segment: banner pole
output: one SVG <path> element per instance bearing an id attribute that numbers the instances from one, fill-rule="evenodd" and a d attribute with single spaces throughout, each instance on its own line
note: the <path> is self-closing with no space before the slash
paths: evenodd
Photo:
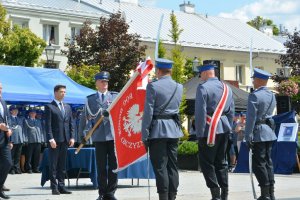
<path id="1" fill-rule="evenodd" d="M 254 182 L 253 177 L 252 162 L 252 158 L 253 152 L 252 154 L 252 150 L 250 147 L 249 152 L 249 167 L 250 177 L 252 188 L 253 195 L 254 199 L 257 199 L 257 195 L 256 194 Z"/>

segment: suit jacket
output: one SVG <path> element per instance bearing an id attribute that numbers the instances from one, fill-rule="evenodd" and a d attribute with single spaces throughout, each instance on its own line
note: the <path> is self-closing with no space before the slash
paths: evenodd
<path id="1" fill-rule="evenodd" d="M 10 115 L 7 108 L 6 102 L 1 98 L 0 99 L 0 103 L 2 104 L 4 111 L 4 116 L 2 117 L 0 113 L 0 123 L 7 123 L 5 124 L 9 125 L 9 117 Z M 0 146 L 6 145 L 8 142 L 9 138 L 7 138 L 5 133 L 4 131 L 0 131 Z"/>
<path id="2" fill-rule="evenodd" d="M 183 136 L 181 129 L 176 123 L 173 119 L 153 119 L 153 115 L 173 115 L 179 113 L 179 109 L 180 103 L 182 99 L 183 87 L 181 84 L 177 84 L 170 76 L 162 76 L 159 80 L 151 82 L 147 86 L 146 93 L 146 97 L 143 116 L 142 125 L 142 140 L 144 141 L 148 139 L 163 138 L 178 138 Z M 163 112 L 160 112 L 172 96 L 175 90 L 175 86 L 177 89 L 172 99 Z"/>
<path id="3" fill-rule="evenodd" d="M 85 105 L 84 110 L 80 118 L 80 120 L 78 133 L 82 138 L 84 135 L 84 131 L 89 123 L 88 120 L 89 117 L 92 117 L 91 123 L 92 127 L 98 120 L 101 116 L 104 110 L 106 110 L 119 93 L 116 92 L 108 91 L 105 96 L 104 100 L 102 101 L 99 96 L 98 92 L 94 94 L 87 96 L 87 100 Z M 102 122 L 98 128 L 97 128 L 92 136 L 92 141 L 94 142 L 98 142 L 109 141 L 114 140 L 111 130 L 110 122 L 108 117 L 104 117 L 103 121 Z M 94 115 L 99 111 L 98 115 L 94 116 L 91 115 Z"/>
<path id="4" fill-rule="evenodd" d="M 23 124 L 23 119 L 20 117 L 15 117 L 15 118 L 11 116 L 10 119 L 10 125 L 12 130 L 12 134 L 10 138 L 10 141 L 14 144 L 23 144 L 25 142 L 25 138 Z"/>
<path id="5" fill-rule="evenodd" d="M 204 137 L 208 137 L 209 126 L 206 122 L 206 115 L 212 116 L 222 96 L 223 90 L 224 90 L 222 82 L 217 79 L 219 78 L 215 77 L 213 78 L 209 78 L 206 82 L 200 83 L 197 89 L 196 97 L 195 102 L 195 119 L 196 135 L 200 138 Z M 230 132 L 232 128 L 233 123 L 234 111 L 234 103 L 232 91 L 229 87 L 229 91 L 228 98 L 224 109 L 217 126 L 216 134 L 220 134 Z"/>
<path id="6" fill-rule="evenodd" d="M 29 119 L 24 119 L 24 125 L 25 141 L 28 143 L 40 143 L 44 142 L 43 130 L 42 125 L 40 120 L 36 119 L 35 120 Z"/>
<path id="7" fill-rule="evenodd" d="M 274 95 L 271 91 L 266 88 L 268 87 L 260 87 L 250 94 L 248 98 L 247 111 L 246 117 L 245 136 L 246 141 L 262 142 L 267 141 L 273 141 L 277 139 L 275 133 L 267 124 L 254 125 L 258 122 L 266 118 L 271 117 L 273 112 L 276 105 L 276 100 Z"/>
<path id="8" fill-rule="evenodd" d="M 69 142 L 70 139 L 74 139 L 74 136 L 72 122 L 72 112 L 70 106 L 67 104 L 63 103 L 63 105 L 65 112 L 65 113 L 64 117 L 61 111 L 55 101 L 50 102 L 52 103 L 46 105 L 45 110 L 45 128 L 47 141 L 48 143 L 50 139 L 54 139 L 57 142 L 65 142 L 63 141 Z"/>

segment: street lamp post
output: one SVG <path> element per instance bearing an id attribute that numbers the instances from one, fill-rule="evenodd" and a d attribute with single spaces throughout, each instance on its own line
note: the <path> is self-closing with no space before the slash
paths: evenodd
<path id="1" fill-rule="evenodd" d="M 45 66 L 45 68 L 56 68 L 55 64 L 54 63 L 55 52 L 56 50 L 52 45 L 51 47 L 51 42 L 45 49 L 46 56 L 47 60 Z"/>
<path id="2" fill-rule="evenodd" d="M 198 60 L 196 56 L 193 61 L 193 71 L 195 75 L 195 77 L 198 73 L 199 60 Z"/>

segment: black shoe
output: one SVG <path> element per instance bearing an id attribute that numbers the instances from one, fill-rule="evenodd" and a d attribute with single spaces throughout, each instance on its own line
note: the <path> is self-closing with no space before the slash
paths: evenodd
<path id="1" fill-rule="evenodd" d="M 3 191 L 0 191 L 0 197 L 4 199 L 10 199 L 10 197 L 6 195 L 5 194 Z"/>
<path id="2" fill-rule="evenodd" d="M 10 170 L 9 173 L 9 174 L 14 175 L 15 173 L 15 171 L 14 170 Z"/>
<path id="3" fill-rule="evenodd" d="M 10 191 L 10 189 L 5 187 L 5 185 L 3 185 L 2 190 L 3 191 Z"/>
<path id="4" fill-rule="evenodd" d="M 56 189 L 52 189 L 52 195 L 60 195 L 60 192 Z"/>
<path id="5" fill-rule="evenodd" d="M 61 194 L 72 194 L 72 192 L 67 190 L 68 189 L 62 188 L 60 188 L 59 191 Z"/>
<path id="6" fill-rule="evenodd" d="M 32 174 L 32 170 L 28 170 L 27 173 Z"/>
<path id="7" fill-rule="evenodd" d="M 42 173 L 38 170 L 33 170 L 33 173 Z"/>

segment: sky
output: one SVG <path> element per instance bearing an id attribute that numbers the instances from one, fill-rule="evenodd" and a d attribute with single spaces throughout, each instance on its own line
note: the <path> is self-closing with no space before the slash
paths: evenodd
<path id="1" fill-rule="evenodd" d="M 300 0 L 188 0 L 192 3 L 195 4 L 195 8 L 197 13 L 230 18 L 236 18 L 246 22 L 253 19 L 257 16 L 261 16 L 265 18 L 271 19 L 279 28 L 280 23 L 292 33 L 296 27 L 300 31 Z M 179 5 L 185 1 L 183 0 L 139 0 L 142 5 L 169 9 L 174 10 L 179 10 Z"/>

